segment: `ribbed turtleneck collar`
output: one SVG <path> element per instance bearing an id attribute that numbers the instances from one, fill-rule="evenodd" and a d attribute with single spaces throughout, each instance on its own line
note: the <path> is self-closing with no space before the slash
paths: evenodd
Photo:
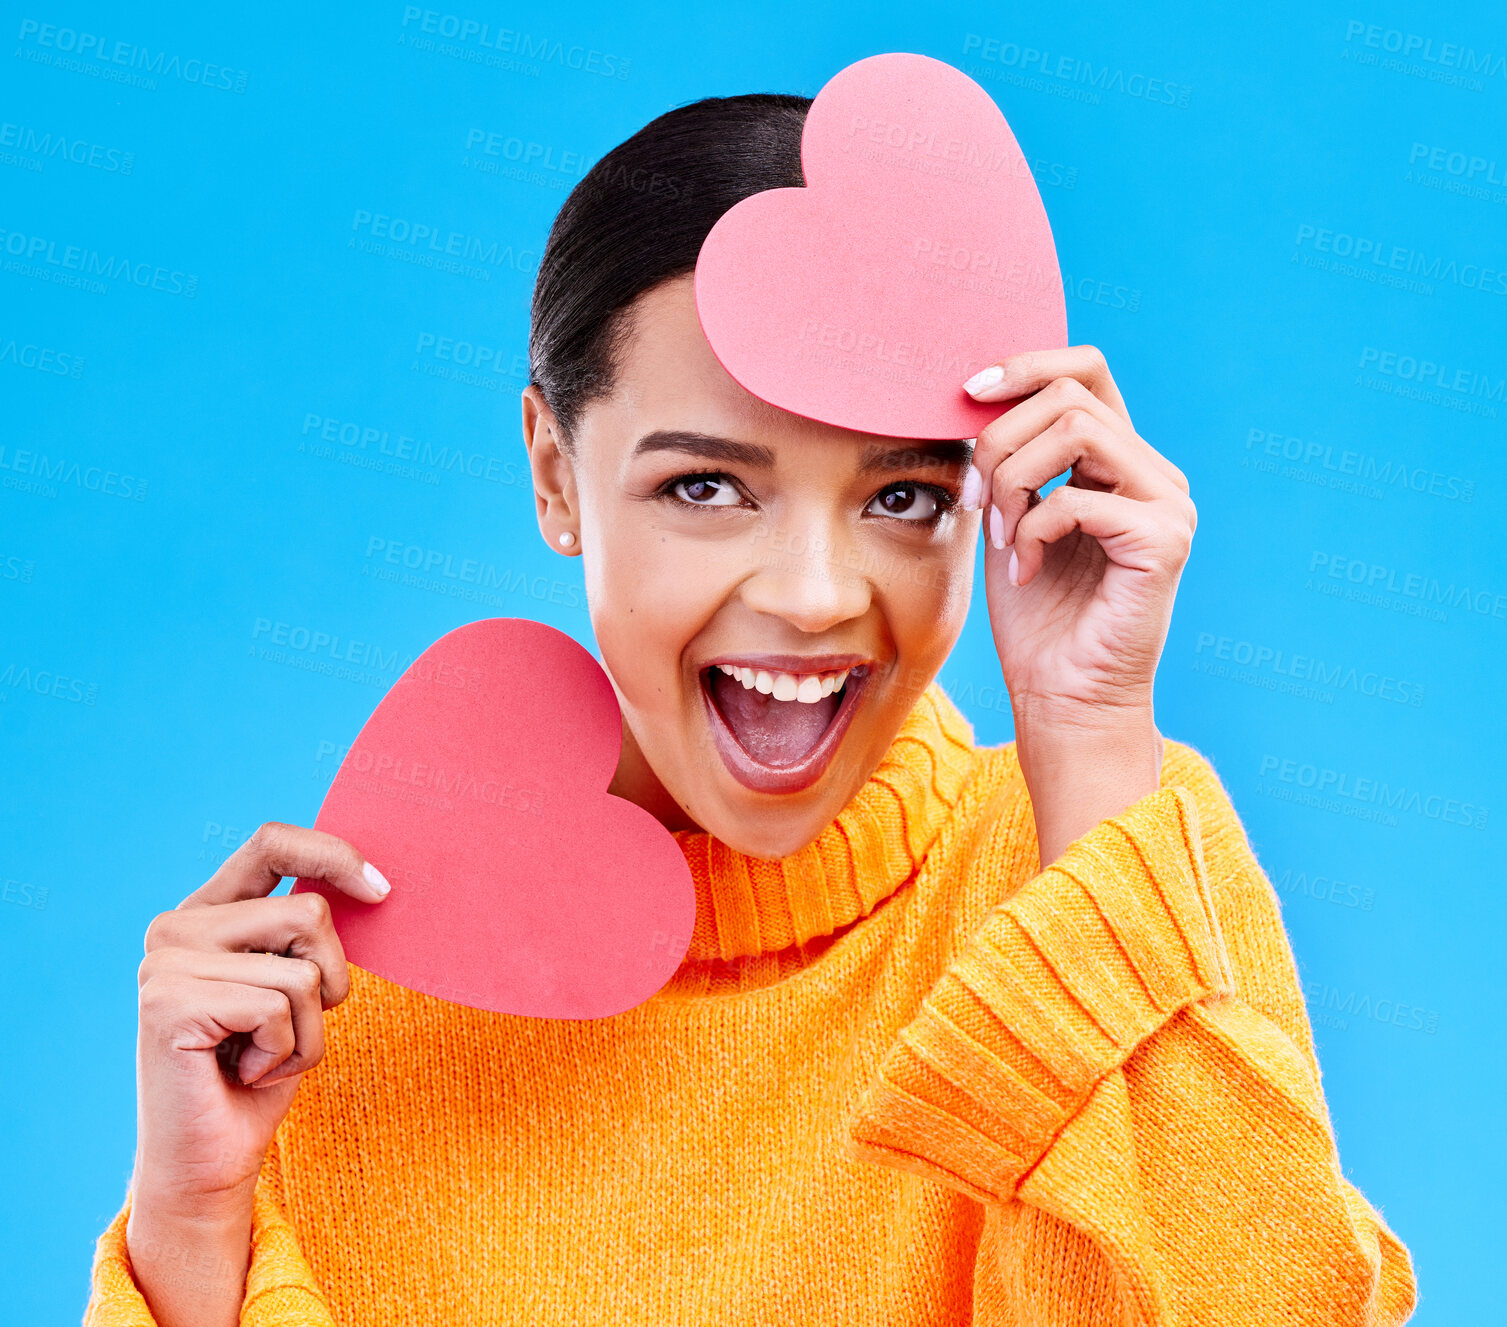
<path id="1" fill-rule="evenodd" d="M 777 952 L 832 933 L 867 914 L 913 875 L 952 809 L 974 764 L 973 730 L 937 683 L 932 684 L 914 707 L 881 763 L 848 805 L 814 841 L 788 858 L 768 860 L 746 856 L 704 832 L 680 831 L 675 834 L 689 862 L 696 889 L 696 922 L 686 960 L 737 960 Z"/>

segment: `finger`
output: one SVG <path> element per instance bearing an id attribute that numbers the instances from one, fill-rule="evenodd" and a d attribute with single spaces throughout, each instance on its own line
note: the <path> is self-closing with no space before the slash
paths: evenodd
<path id="1" fill-rule="evenodd" d="M 350 843 L 326 832 L 271 821 L 261 826 L 205 883 L 178 906 L 185 909 L 267 896 L 287 875 L 320 880 L 363 902 L 380 902 L 388 893 L 388 881 Z"/>
<path id="2" fill-rule="evenodd" d="M 1161 472 L 1171 484 L 1186 494 L 1189 490 L 1187 480 L 1180 470 L 1135 432 L 1126 421 L 1075 379 L 1059 378 L 984 427 L 977 437 L 972 463 L 982 478 L 982 486 L 970 486 L 970 498 L 975 487 L 980 489 L 977 500 L 982 507 L 992 502 L 988 477 L 996 465 L 1050 427 L 1069 411 L 1081 411 L 1103 421 L 1113 436 L 1123 440 L 1124 446 L 1143 457 L 1145 462 Z"/>
<path id="3" fill-rule="evenodd" d="M 1181 567 L 1187 558 L 1192 538 L 1192 527 L 1181 508 L 1167 501 L 1140 501 L 1117 494 L 1062 486 L 1056 489 L 1018 521 L 1013 553 L 1016 560 L 1015 584 L 1023 586 L 1033 578 L 1044 561 L 1046 547 L 1077 529 L 1098 540 L 1112 560 L 1122 566 L 1150 572 L 1169 566 Z"/>
<path id="4" fill-rule="evenodd" d="M 333 925 L 328 899 L 316 891 L 233 902 L 211 908 L 175 909 L 158 915 L 147 927 L 146 953 L 168 948 L 227 953 L 271 953 L 316 963 L 322 975 L 321 994 L 326 1008 L 340 1003 L 349 994 L 349 972 L 341 943 Z"/>
<path id="5" fill-rule="evenodd" d="M 973 376 L 964 387 L 972 397 L 981 402 L 1006 401 L 1033 393 L 1059 378 L 1073 378 L 1129 423 L 1130 416 L 1102 352 L 1091 344 L 1064 348 L 1025 352 L 1007 358 Z"/>
<path id="6" fill-rule="evenodd" d="M 139 989 L 141 1027 L 174 1051 L 214 1051 L 222 1042 L 238 1034 L 250 1035 L 250 1047 L 243 1053 L 240 1075 L 264 1074 L 270 1066 L 281 1065 L 293 1052 L 296 1044 L 290 1003 L 282 991 L 271 987 L 223 981 L 202 981 L 171 972 L 153 977 Z"/>
<path id="7" fill-rule="evenodd" d="M 1115 492 L 1137 500 L 1149 500 L 1178 492 L 1140 449 L 1126 445 L 1123 435 L 1086 410 L 1072 409 L 1060 416 L 1050 427 L 1000 462 L 986 480 L 986 486 L 1003 522 L 1003 541 L 1007 544 L 1014 542 L 1016 522 L 1030 509 L 1032 494 L 1069 468 L 1082 487 Z"/>
<path id="8" fill-rule="evenodd" d="M 140 965 L 138 979 L 141 986 L 156 978 L 171 976 L 199 982 L 257 986 L 279 991 L 287 1000 L 294 1040 L 292 1051 L 278 1065 L 275 1082 L 310 1069 L 324 1056 L 324 1029 L 321 1000 L 322 976 L 320 968 L 309 960 L 273 954 L 231 953 L 167 947 L 151 952 Z M 248 1084 L 273 1066 L 269 1050 L 252 1040 L 239 1059 L 240 1081 Z M 219 992 L 203 990 L 206 999 L 213 1000 Z"/>

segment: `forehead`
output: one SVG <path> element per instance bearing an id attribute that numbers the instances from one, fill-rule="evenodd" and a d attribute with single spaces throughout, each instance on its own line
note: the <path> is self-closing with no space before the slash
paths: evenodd
<path id="1" fill-rule="evenodd" d="M 840 442 L 867 452 L 906 450 L 915 458 L 956 455 L 957 444 L 884 437 L 842 429 L 776 408 L 745 390 L 721 365 L 703 333 L 695 308 L 693 278 L 688 274 L 648 290 L 634 303 L 618 352 L 613 394 L 601 403 L 614 417 L 618 430 L 636 437 L 655 429 L 675 428 L 719 436 L 757 438 L 763 442 Z"/>
<path id="2" fill-rule="evenodd" d="M 705 337 L 695 310 L 693 278 L 689 274 L 663 283 L 640 296 L 633 305 L 617 348 L 613 400 L 636 414 L 651 415 L 689 411 L 706 411 L 766 433 L 807 432 L 813 430 L 842 432 L 775 408 L 743 389 L 720 364 Z"/>

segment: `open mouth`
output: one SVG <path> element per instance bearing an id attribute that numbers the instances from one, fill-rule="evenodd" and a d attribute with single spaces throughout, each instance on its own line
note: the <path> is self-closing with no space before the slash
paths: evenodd
<path id="1" fill-rule="evenodd" d="M 751 790 L 766 792 L 794 792 L 810 786 L 824 774 L 851 720 L 869 674 L 868 664 L 851 659 L 801 659 L 793 657 L 761 656 L 721 660 L 701 670 L 701 683 L 716 746 L 731 774 Z"/>

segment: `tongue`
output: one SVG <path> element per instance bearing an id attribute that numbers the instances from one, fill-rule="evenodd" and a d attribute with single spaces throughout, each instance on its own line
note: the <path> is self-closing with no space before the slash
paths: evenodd
<path id="1" fill-rule="evenodd" d="M 709 674 L 711 694 L 731 732 L 748 755 L 761 764 L 776 767 L 795 765 L 815 747 L 829 726 L 841 703 L 841 696 L 835 693 L 811 704 L 778 701 L 752 688 L 744 688 L 740 682 L 714 668 Z"/>

